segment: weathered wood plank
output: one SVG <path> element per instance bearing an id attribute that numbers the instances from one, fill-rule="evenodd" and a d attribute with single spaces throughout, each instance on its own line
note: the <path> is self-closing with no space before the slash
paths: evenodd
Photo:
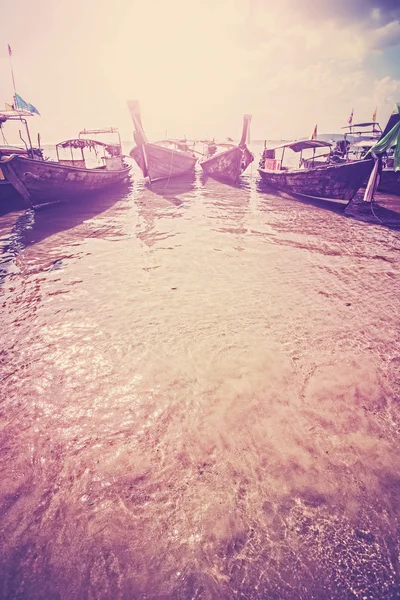
<path id="1" fill-rule="evenodd" d="M 55 201 L 69 198 L 107 188 L 127 180 L 131 166 L 118 170 L 109 170 L 102 168 L 86 169 L 64 165 L 56 162 L 48 161 L 34 160 L 18 156 L 14 156 L 6 165 L 8 179 L 24 198 L 32 200 L 49 201 Z M 9 173 L 11 173 L 12 181 Z"/>
<path id="2" fill-rule="evenodd" d="M 213 177 L 224 179 L 232 182 L 236 182 L 240 176 L 254 159 L 253 154 L 248 150 L 246 146 L 241 147 L 237 146 L 228 150 L 218 153 L 207 159 L 199 161 L 204 172 Z"/>
<path id="3" fill-rule="evenodd" d="M 191 154 L 162 146 L 157 144 L 148 143 L 143 146 L 137 146 L 130 151 L 130 156 L 135 159 L 137 163 L 142 170 L 144 176 L 148 176 L 151 181 L 156 181 L 161 179 L 165 179 L 182 175 L 189 173 L 194 170 L 197 158 Z M 147 163 L 147 170 L 144 162 L 143 151 L 144 147 Z"/>
<path id="4" fill-rule="evenodd" d="M 323 168 L 274 171 L 263 169 L 258 169 L 262 179 L 267 185 L 289 193 L 305 195 L 313 197 L 345 200 L 350 201 L 354 196 L 360 187 L 363 181 L 367 178 L 371 171 L 372 167 L 372 161 L 365 160 L 329 166 Z"/>

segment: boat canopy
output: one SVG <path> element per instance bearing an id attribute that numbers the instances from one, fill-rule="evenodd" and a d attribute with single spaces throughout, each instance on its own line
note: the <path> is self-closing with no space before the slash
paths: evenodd
<path id="1" fill-rule="evenodd" d="M 117 128 L 111 127 L 110 128 L 100 129 L 85 129 L 79 132 L 79 138 L 83 135 L 98 134 L 114 134 L 114 133 L 119 135 L 119 132 Z"/>
<path id="2" fill-rule="evenodd" d="M 342 127 L 342 129 L 352 129 L 360 127 L 372 127 L 377 129 L 377 131 L 381 131 L 381 127 L 380 127 L 379 123 L 375 122 L 363 122 L 365 123 L 361 123 L 353 124 Z"/>
<path id="3" fill-rule="evenodd" d="M 377 140 L 371 139 L 365 139 L 367 140 L 362 140 L 351 144 L 352 149 L 353 148 L 362 148 L 369 149 L 371 148 L 378 143 Z M 391 148 L 395 147 L 396 143 L 397 142 L 395 142 Z"/>
<path id="4" fill-rule="evenodd" d="M 351 144 L 352 147 L 356 147 L 369 148 L 373 146 L 373 145 L 377 143 L 377 140 L 375 139 L 365 139 Z"/>
<path id="5" fill-rule="evenodd" d="M 112 155 L 118 154 L 118 152 L 120 149 L 120 145 L 102 142 L 99 140 L 76 138 L 72 139 L 61 142 L 56 145 L 56 149 L 61 148 L 81 149 L 82 150 L 86 148 L 94 149 L 98 146 L 103 148 Z"/>
<path id="6" fill-rule="evenodd" d="M 90 141 L 95 143 L 101 146 L 102 144 L 106 149 L 107 147 L 114 148 L 118 147 L 121 148 L 121 140 L 120 135 L 118 129 L 113 127 L 101 129 L 85 129 L 79 132 L 78 138 L 82 140 L 82 136 L 93 135 L 98 136 L 96 135 L 112 134 L 113 138 L 118 140 L 118 143 L 114 142 L 102 142 L 96 139 L 90 138 Z M 115 154 L 115 151 L 112 152 Z"/>
<path id="7" fill-rule="evenodd" d="M 17 110 L 6 111 L 0 110 L 0 124 L 5 122 L 9 120 L 21 120 L 22 117 L 31 116 L 34 114 L 28 111 L 15 111 Z"/>
<path id="8" fill-rule="evenodd" d="M 0 145 L 0 155 L 3 154 L 26 154 L 26 149 L 20 147 L 8 145 Z"/>
<path id="9" fill-rule="evenodd" d="M 97 145 L 99 146 L 106 147 L 111 145 L 97 140 L 87 139 L 75 138 L 68 140 L 64 141 L 57 144 L 58 147 L 65 148 L 69 147 L 82 149 L 85 148 L 93 148 Z"/>
<path id="10" fill-rule="evenodd" d="M 94 150 L 97 157 L 102 148 L 103 159 L 107 161 L 116 159 L 121 160 L 122 156 L 122 150 L 120 144 L 115 144 L 103 142 L 99 140 L 76 138 L 73 139 L 66 140 L 57 144 L 56 147 L 57 158 L 60 162 L 59 149 L 69 149 L 71 153 L 71 160 L 76 162 L 73 156 L 73 150 L 76 149 L 80 150 L 81 154 L 81 161 L 85 161 L 84 154 L 84 149 Z"/>
<path id="11" fill-rule="evenodd" d="M 301 152 L 307 149 L 314 149 L 322 147 L 330 147 L 333 145 L 328 142 L 317 140 L 300 140 L 298 141 L 290 142 L 269 148 L 268 149 L 274 150 L 282 148 L 288 148 L 296 152 Z"/>
<path id="12" fill-rule="evenodd" d="M 32 145 L 30 133 L 26 117 L 33 116 L 32 112 L 24 110 L 0 110 L 0 130 L 2 134 L 3 140 L 7 145 L 3 132 L 3 127 L 6 122 L 10 121 L 17 122 L 24 125 L 26 133 L 28 140 L 28 145 L 21 136 L 21 131 L 20 136 L 26 147 L 26 151 L 32 155 L 37 154 L 36 149 L 34 149 Z M 39 148 L 39 155 L 41 155 L 40 142 L 38 140 Z"/>

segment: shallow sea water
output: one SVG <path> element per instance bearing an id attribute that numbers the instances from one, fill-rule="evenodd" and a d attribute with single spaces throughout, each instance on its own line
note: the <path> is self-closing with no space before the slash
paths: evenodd
<path id="1" fill-rule="evenodd" d="M 153 600 L 264 599 L 268 600 L 391 599 L 399 597 L 399 536 L 400 310 L 399 231 L 346 218 L 342 206 L 301 202 L 267 193 L 258 186 L 255 165 L 236 188 L 197 175 L 189 182 L 173 181 L 148 187 L 136 172 L 132 188 L 126 195 L 101 194 L 95 199 L 0 216 L 2 330 L 0 352 L 0 598 L 10 599 L 140 599 Z"/>

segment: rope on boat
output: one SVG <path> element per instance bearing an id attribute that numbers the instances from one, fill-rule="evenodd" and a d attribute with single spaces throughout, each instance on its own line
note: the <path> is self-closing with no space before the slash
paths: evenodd
<path id="1" fill-rule="evenodd" d="M 164 189 L 169 185 L 171 175 L 172 171 L 173 156 L 174 156 L 175 149 L 173 147 L 172 149 L 171 156 L 170 169 L 168 179 L 166 185 L 165 184 Z"/>
<path id="2" fill-rule="evenodd" d="M 379 170 L 379 166 L 381 163 L 381 159 L 376 155 L 372 152 L 372 156 L 374 160 L 374 165 L 369 178 L 368 183 L 366 187 L 363 199 L 364 202 L 369 202 L 370 204 L 371 211 L 376 220 L 381 224 L 383 223 L 379 218 L 374 211 L 373 204 L 374 196 L 377 190 L 381 178 Z"/>
<path id="3" fill-rule="evenodd" d="M 9 145 L 6 139 L 4 132 L 3 127 L 0 126 L 0 128 L 2 135 L 4 145 Z"/>
<path id="4" fill-rule="evenodd" d="M 372 213 L 377 220 L 380 224 L 383 224 L 382 220 L 380 220 L 380 219 L 375 213 L 373 207 L 373 201 L 372 199 L 370 203 L 371 211 Z"/>

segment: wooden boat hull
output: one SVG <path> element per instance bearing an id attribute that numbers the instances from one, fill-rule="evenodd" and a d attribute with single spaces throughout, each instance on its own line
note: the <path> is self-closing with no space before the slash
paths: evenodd
<path id="1" fill-rule="evenodd" d="M 79 195 L 84 195 L 115 186 L 126 181 L 129 175 L 130 166 L 117 170 L 109 170 L 101 168 L 91 169 L 69 166 L 50 161 L 35 160 L 18 156 L 13 156 L 6 162 L 1 163 L 2 170 L 6 178 L 11 181 L 18 190 L 19 181 L 28 192 L 31 200 L 34 204 L 60 201 L 58 200 L 72 199 Z"/>
<path id="2" fill-rule="evenodd" d="M 391 194 L 400 195 L 400 171 L 395 171 L 392 169 L 383 169 L 381 174 L 381 178 L 378 187 L 378 191 Z"/>
<path id="3" fill-rule="evenodd" d="M 240 176 L 254 159 L 254 155 L 248 150 L 247 146 L 238 146 L 219 153 L 207 159 L 199 161 L 204 172 L 212 177 L 225 180 L 236 183 Z"/>
<path id="4" fill-rule="evenodd" d="M 324 198 L 350 201 L 355 195 L 365 179 L 371 172 L 373 165 L 373 160 L 362 160 L 344 164 L 334 165 L 330 165 L 322 168 L 289 170 L 272 170 L 258 169 L 264 183 L 271 187 L 296 195 L 303 195 L 316 198 Z"/>
<path id="5" fill-rule="evenodd" d="M 130 155 L 135 160 L 142 171 L 144 177 L 149 177 L 150 182 L 170 178 L 187 174 L 193 172 L 198 158 L 189 153 L 182 152 L 155 144 L 147 143 L 136 147 L 131 150 Z"/>

